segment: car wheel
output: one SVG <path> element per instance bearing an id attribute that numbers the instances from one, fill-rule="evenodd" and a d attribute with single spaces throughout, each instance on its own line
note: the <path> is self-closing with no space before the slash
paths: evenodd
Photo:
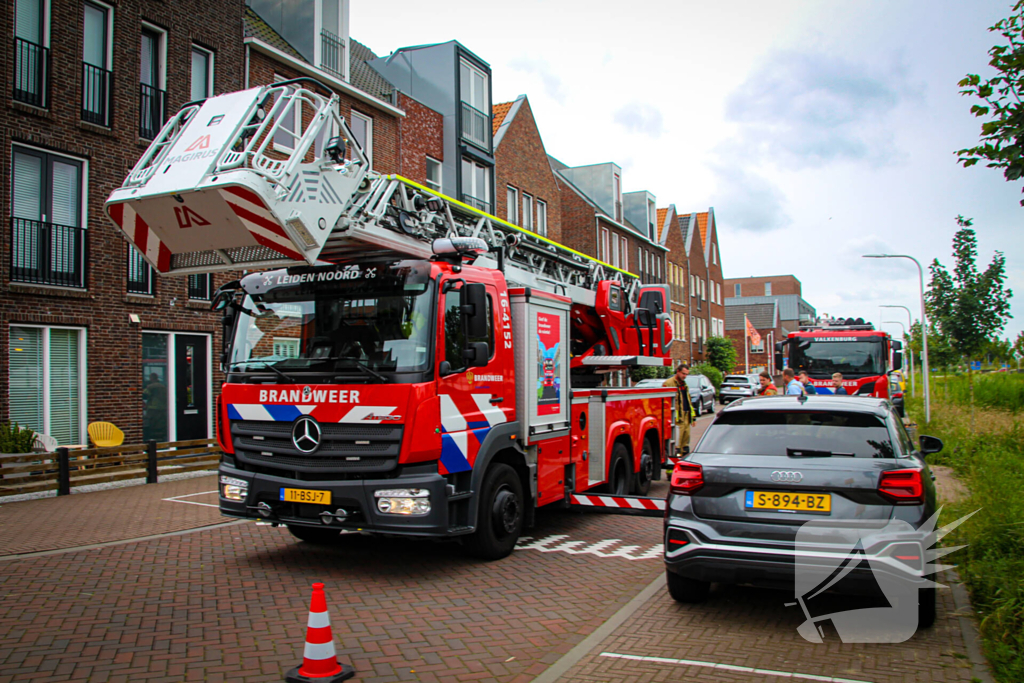
<path id="1" fill-rule="evenodd" d="M 649 440 L 645 439 L 643 443 L 643 448 L 640 459 L 640 467 L 634 478 L 633 492 L 637 495 L 645 495 L 649 492 L 652 482 L 655 477 L 655 456 Z"/>
<path id="2" fill-rule="evenodd" d="M 666 571 L 666 575 L 668 590 L 672 598 L 678 602 L 683 603 L 697 603 L 704 602 L 708 598 L 710 590 L 710 583 L 705 581 L 701 581 L 680 576 L 670 571 Z"/>
<path id="3" fill-rule="evenodd" d="M 697 402 L 695 409 L 696 417 L 700 417 L 703 413 L 703 402 L 702 400 Z"/>
<path id="4" fill-rule="evenodd" d="M 508 465 L 499 463 L 491 466 L 486 473 L 481 491 L 480 506 L 475 532 L 466 538 L 465 545 L 470 554 L 481 559 L 490 561 L 504 558 L 510 554 L 519 538 L 522 529 L 524 508 L 521 482 L 515 471 Z"/>
<path id="5" fill-rule="evenodd" d="M 934 625 L 936 617 L 936 591 L 935 587 L 919 589 L 918 600 L 918 628 L 929 628 Z"/>
<path id="6" fill-rule="evenodd" d="M 614 445 L 610 460 L 608 472 L 608 481 L 605 487 L 607 493 L 620 496 L 629 494 L 633 477 L 629 463 L 628 451 L 620 441 Z"/>
<path id="7" fill-rule="evenodd" d="M 324 545 L 333 543 L 340 538 L 340 530 L 336 529 L 311 527 L 296 525 L 287 525 L 288 531 L 297 539 L 313 544 L 320 544 Z"/>

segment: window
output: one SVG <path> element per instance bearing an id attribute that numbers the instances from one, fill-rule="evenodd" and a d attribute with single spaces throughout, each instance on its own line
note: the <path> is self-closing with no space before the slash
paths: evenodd
<path id="1" fill-rule="evenodd" d="M 621 180 L 620 176 L 617 174 L 613 174 L 613 190 L 614 212 L 615 221 L 622 222 L 622 213 Z"/>
<path id="2" fill-rule="evenodd" d="M 426 186 L 431 189 L 439 193 L 442 191 L 442 163 L 439 161 L 428 156 L 426 159 Z"/>
<path id="3" fill-rule="evenodd" d="M 540 235 L 547 236 L 547 203 L 541 200 L 537 200 L 536 232 Z"/>
<path id="4" fill-rule="evenodd" d="M 464 157 L 462 161 L 462 184 L 463 202 L 488 213 L 491 209 L 490 204 L 490 197 L 489 168 L 482 165 L 471 159 Z"/>
<path id="5" fill-rule="evenodd" d="M 146 25 L 141 31 L 140 44 L 140 69 L 139 138 L 151 140 L 158 134 L 165 120 L 166 104 L 164 85 L 164 50 L 166 34 Z"/>
<path id="6" fill-rule="evenodd" d="M 462 128 L 462 137 L 476 143 L 485 148 L 490 146 L 490 134 L 491 130 L 488 79 L 487 75 L 480 69 L 463 59 L 460 63 L 460 84 Z"/>
<path id="7" fill-rule="evenodd" d="M 350 119 L 350 126 L 353 136 L 360 146 L 367 158 L 372 169 L 373 149 L 373 118 L 359 113 L 353 110 Z"/>
<path id="8" fill-rule="evenodd" d="M 15 6 L 14 49 L 14 77 L 13 98 L 17 101 L 43 108 L 49 107 L 49 85 L 48 78 L 49 68 L 48 27 L 45 14 L 46 0 L 16 0 Z"/>
<path id="9" fill-rule="evenodd" d="M 619 237 L 617 233 L 612 233 L 612 251 L 610 264 L 618 268 L 620 266 L 620 256 Z"/>
<path id="10" fill-rule="evenodd" d="M 772 294 L 772 283 L 766 281 L 765 286 L 765 296 L 771 296 Z"/>
<path id="11" fill-rule="evenodd" d="M 299 338 L 273 338 L 273 355 L 288 358 L 299 358 Z"/>
<path id="12" fill-rule="evenodd" d="M 741 292 L 742 288 L 741 289 L 741 284 L 737 283 L 735 284 L 734 285 L 734 296 L 736 297 L 740 297 L 742 296 Z"/>
<path id="13" fill-rule="evenodd" d="M 712 248 L 711 252 L 712 258 L 712 263 L 717 266 L 717 249 L 716 245 L 712 244 Z"/>
<path id="14" fill-rule="evenodd" d="M 31 326 L 11 326 L 9 330 L 9 419 L 43 434 L 53 436 L 61 445 L 81 444 L 84 436 L 85 346 L 85 331 L 81 329 Z"/>
<path id="15" fill-rule="evenodd" d="M 203 48 L 193 45 L 191 53 L 191 100 L 196 101 L 205 99 L 212 96 L 214 86 L 213 53 Z"/>
<path id="16" fill-rule="evenodd" d="M 109 127 L 111 122 L 112 94 L 110 65 L 112 57 L 110 39 L 112 23 L 112 9 L 105 5 L 86 1 L 84 5 L 83 37 L 81 117 L 83 121 L 103 126 Z"/>
<path id="17" fill-rule="evenodd" d="M 694 275 L 690 275 L 690 285 L 691 297 L 696 297 L 696 279 Z"/>
<path id="18" fill-rule="evenodd" d="M 511 186 L 507 186 L 507 197 L 506 201 L 507 211 L 507 221 L 515 225 L 519 225 L 518 214 L 518 190 Z"/>
<path id="19" fill-rule="evenodd" d="M 126 291 L 133 294 L 154 295 L 155 278 L 152 266 L 147 262 L 139 251 L 133 245 L 127 244 L 127 278 Z"/>
<path id="20" fill-rule="evenodd" d="M 610 250 L 609 231 L 606 227 L 601 229 L 599 252 L 599 257 L 602 261 L 609 262 L 611 261 Z"/>
<path id="21" fill-rule="evenodd" d="M 85 287 L 84 271 L 85 233 L 82 208 L 83 186 L 83 162 L 70 158 L 21 147 L 14 147 L 12 156 L 11 281 L 79 288 Z"/>
<path id="22" fill-rule="evenodd" d="M 648 222 L 649 224 L 648 237 L 653 241 L 657 240 L 657 211 L 655 203 L 652 201 L 648 201 Z"/>
<path id="23" fill-rule="evenodd" d="M 533 212 L 533 200 L 532 196 L 523 192 L 523 207 L 522 226 L 524 229 L 532 231 L 534 229 L 533 222 L 534 215 Z"/>
<path id="24" fill-rule="evenodd" d="M 210 274 L 194 274 L 188 276 L 188 299 L 209 301 L 211 297 L 211 278 Z"/>
<path id="25" fill-rule="evenodd" d="M 342 9 L 341 4 L 342 0 L 320 0 L 320 18 L 321 22 L 318 59 L 317 64 L 324 70 L 344 80 L 347 79 L 347 68 L 346 49 L 347 29 L 343 24 L 346 14 Z"/>
<path id="26" fill-rule="evenodd" d="M 621 237 L 620 240 L 621 257 L 620 266 L 622 269 L 628 271 L 629 269 L 628 242 L 625 237 Z"/>

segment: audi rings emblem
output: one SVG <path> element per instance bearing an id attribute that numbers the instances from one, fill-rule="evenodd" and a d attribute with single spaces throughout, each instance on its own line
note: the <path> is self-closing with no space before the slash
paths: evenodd
<path id="1" fill-rule="evenodd" d="M 803 478 L 803 473 L 796 471 L 773 471 L 771 474 L 771 478 L 773 482 L 778 482 L 797 483 L 801 482 Z"/>
<path id="2" fill-rule="evenodd" d="M 294 423 L 291 434 L 292 441 L 296 449 L 305 454 L 313 453 L 319 446 L 322 438 L 322 431 L 320 426 L 315 419 L 307 415 L 301 417 Z"/>

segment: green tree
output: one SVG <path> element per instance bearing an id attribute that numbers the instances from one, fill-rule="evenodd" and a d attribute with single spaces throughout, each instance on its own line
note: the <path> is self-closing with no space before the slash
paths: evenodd
<path id="1" fill-rule="evenodd" d="M 734 373 L 738 354 L 731 340 L 723 336 L 711 336 L 706 341 L 706 352 L 707 362 L 718 369 L 724 375 Z"/>
<path id="2" fill-rule="evenodd" d="M 977 239 L 970 220 L 958 215 L 956 220 L 960 227 L 953 239 L 954 270 L 951 274 L 936 258 L 930 266 L 931 280 L 925 296 L 931 322 L 938 328 L 939 335 L 946 340 L 959 359 L 978 359 L 988 343 L 995 339 L 1011 317 L 1009 301 L 1013 292 L 1005 287 L 1005 256 L 997 251 L 986 271 L 980 272 L 977 267 Z M 973 373 L 969 373 L 969 382 L 972 398 L 972 428 L 973 424 Z"/>
<path id="3" fill-rule="evenodd" d="M 1000 33 L 1008 44 L 994 46 L 989 50 L 990 64 L 999 74 L 987 81 L 976 74 L 969 74 L 959 82 L 961 95 L 977 97 L 985 103 L 971 105 L 971 112 L 977 117 L 989 119 L 982 124 L 979 146 L 958 150 L 958 160 L 965 168 L 976 164 L 981 160 L 988 160 L 987 166 L 1003 169 L 1005 179 L 1009 182 L 1019 181 L 1024 174 L 1024 104 L 1021 99 L 1024 95 L 1024 0 L 1018 0 L 1012 9 L 1012 14 L 996 23 L 988 31 Z M 1024 207 L 1024 199 L 1019 203 Z"/>
<path id="4" fill-rule="evenodd" d="M 708 362 L 702 362 L 692 366 L 690 373 L 705 376 L 713 385 L 717 394 L 724 379 L 723 373 L 715 366 Z"/>
<path id="5" fill-rule="evenodd" d="M 1018 360 L 1018 361 L 1024 359 L 1024 332 L 1020 332 L 1014 342 L 1013 347 L 1014 354 Z"/>

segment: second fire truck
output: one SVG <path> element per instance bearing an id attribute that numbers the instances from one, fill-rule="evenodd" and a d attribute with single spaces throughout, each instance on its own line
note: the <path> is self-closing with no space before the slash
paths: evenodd
<path id="1" fill-rule="evenodd" d="M 345 530 L 461 540 L 478 556 L 494 560 L 509 554 L 538 507 L 563 503 L 576 493 L 600 489 L 619 495 L 645 492 L 659 475 L 671 442 L 672 390 L 602 387 L 607 374 L 637 365 L 668 366 L 672 337 L 666 285 L 641 285 L 629 274 L 398 176 L 375 175 L 338 112 L 338 98 L 321 96 L 315 83 L 297 80 L 223 95 L 186 106 L 168 122 L 106 206 L 111 219 L 161 274 L 248 272 L 217 290 L 213 306 L 224 313 L 223 384 L 216 406 L 216 435 L 224 454 L 218 471 L 222 514 L 285 525 L 299 539 L 325 542 Z M 284 154 L 273 143 L 290 135 Z"/>

